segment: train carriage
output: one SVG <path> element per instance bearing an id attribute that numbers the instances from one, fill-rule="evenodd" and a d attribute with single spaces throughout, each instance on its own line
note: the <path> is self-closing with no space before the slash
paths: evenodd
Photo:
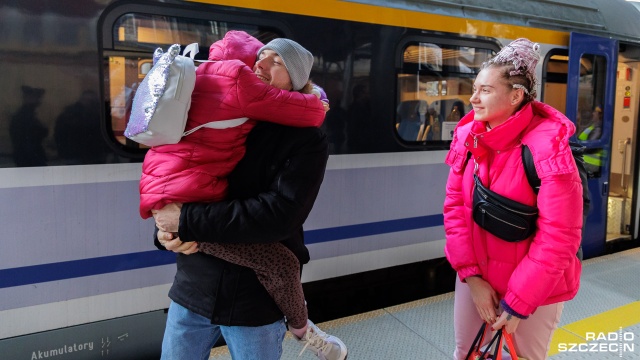
<path id="1" fill-rule="evenodd" d="M 123 137 L 136 87 L 150 68 L 153 50 L 175 44 L 199 43 L 203 60 L 209 46 L 230 30 L 245 30 L 264 42 L 280 36 L 295 39 L 315 55 L 311 79 L 325 89 L 332 105 L 323 126 L 329 138 L 331 154 L 320 195 L 305 226 L 305 239 L 313 260 L 304 268 L 303 278 L 312 316 L 315 298 L 322 299 L 342 315 L 360 310 L 352 304 L 365 293 L 370 300 L 402 301 L 429 291 L 449 291 L 437 278 L 444 263 L 444 235 L 442 209 L 448 167 L 443 163 L 456 122 L 469 110 L 473 80 L 482 63 L 515 38 L 526 37 L 541 44 L 539 99 L 564 112 L 577 126 L 576 140 L 586 146 L 591 159 L 589 186 L 592 202 L 582 246 L 586 257 L 597 257 L 616 247 L 637 246 L 639 232 L 637 141 L 640 100 L 640 6 L 624 0 L 570 0 L 484 1 L 480 0 L 354 1 L 320 0 L 315 2 L 238 0 L 159 1 L 99 0 L 18 1 L 0 0 L 0 65 L 3 81 L 0 90 L 0 215 L 4 236 L 0 265 L 0 353 L 10 359 L 74 358 L 157 358 L 163 330 L 168 289 L 175 271 L 175 255 L 155 250 L 152 241 L 153 223 L 138 216 L 138 181 L 146 148 Z M 581 136 L 595 120 L 602 124 L 599 136 Z"/>

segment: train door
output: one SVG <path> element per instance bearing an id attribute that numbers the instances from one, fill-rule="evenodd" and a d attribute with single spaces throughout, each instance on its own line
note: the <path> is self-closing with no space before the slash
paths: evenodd
<path id="1" fill-rule="evenodd" d="M 607 229 L 609 242 L 619 239 L 621 244 L 638 238 L 638 230 L 637 189 L 638 174 L 637 159 L 638 127 L 640 103 L 639 97 L 640 91 L 640 46 L 625 44 L 620 47 L 618 58 L 618 64 L 614 120 L 614 124 L 612 136 L 612 148 L 610 182 L 610 192 L 608 202 L 608 216 Z M 636 204 L 635 209 L 631 204 Z M 635 212 L 636 216 L 632 217 Z"/>
<path id="2" fill-rule="evenodd" d="M 589 35 L 572 33 L 570 39 L 568 66 L 566 116 L 576 122 L 575 139 L 587 148 L 585 154 L 585 162 L 589 176 L 588 183 L 591 199 L 591 203 L 583 236 L 583 251 L 586 258 L 604 253 L 607 236 L 607 215 L 609 204 L 611 160 L 612 154 L 611 144 L 614 125 L 614 107 L 616 95 L 616 76 L 618 64 L 618 41 Z"/>

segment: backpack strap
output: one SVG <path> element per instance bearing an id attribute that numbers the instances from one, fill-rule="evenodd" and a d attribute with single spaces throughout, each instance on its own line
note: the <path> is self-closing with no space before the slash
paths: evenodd
<path id="1" fill-rule="evenodd" d="M 537 173 L 534 162 L 532 154 L 530 150 L 526 144 L 522 144 L 522 159 L 527 179 L 535 194 L 538 194 L 541 183 L 541 181 Z"/>
<path id="2" fill-rule="evenodd" d="M 246 117 L 242 117 L 244 118 L 240 118 L 220 121 L 215 121 L 203 124 L 193 128 L 183 133 L 183 137 L 187 136 L 200 129 L 204 127 L 216 129 L 225 129 L 233 127 L 239 126 L 245 123 L 249 119 Z"/>
<path id="3" fill-rule="evenodd" d="M 194 61 L 195 57 L 199 52 L 199 47 L 198 43 L 193 43 L 186 46 L 183 51 L 183 56 L 190 57 Z"/>
<path id="4" fill-rule="evenodd" d="M 579 173 L 583 190 L 583 219 L 582 236 L 584 236 L 584 229 L 589 208 L 590 208 L 590 196 L 588 188 L 588 177 L 584 162 L 583 155 L 585 150 L 585 146 L 570 141 L 569 145 Z M 533 190 L 536 195 L 538 194 L 541 182 L 534 165 L 533 157 L 531 152 L 527 145 L 523 144 L 522 149 L 522 159 L 527 179 Z M 583 255 L 582 244 L 581 244 L 576 255 L 581 262 L 583 259 Z"/>

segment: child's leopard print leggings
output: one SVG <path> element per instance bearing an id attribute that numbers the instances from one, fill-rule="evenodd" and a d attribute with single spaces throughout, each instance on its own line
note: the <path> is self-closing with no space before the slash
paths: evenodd
<path id="1" fill-rule="evenodd" d="M 204 253 L 238 265 L 247 267 L 254 270 L 260 283 L 262 284 L 286 317 L 289 325 L 294 328 L 301 329 L 307 324 L 308 315 L 301 282 L 299 261 L 293 253 L 281 243 L 259 244 L 231 244 L 209 243 L 198 243 L 199 250 Z"/>

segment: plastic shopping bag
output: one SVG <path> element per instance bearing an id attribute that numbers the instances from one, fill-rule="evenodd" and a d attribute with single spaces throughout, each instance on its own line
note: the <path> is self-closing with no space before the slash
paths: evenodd
<path id="1" fill-rule="evenodd" d="M 497 331 L 489 343 L 486 347 L 481 347 L 484 341 L 488 323 L 483 323 L 470 349 L 464 360 L 517 360 L 515 359 L 526 360 L 518 357 L 510 334 L 507 333 L 503 328 Z"/>

